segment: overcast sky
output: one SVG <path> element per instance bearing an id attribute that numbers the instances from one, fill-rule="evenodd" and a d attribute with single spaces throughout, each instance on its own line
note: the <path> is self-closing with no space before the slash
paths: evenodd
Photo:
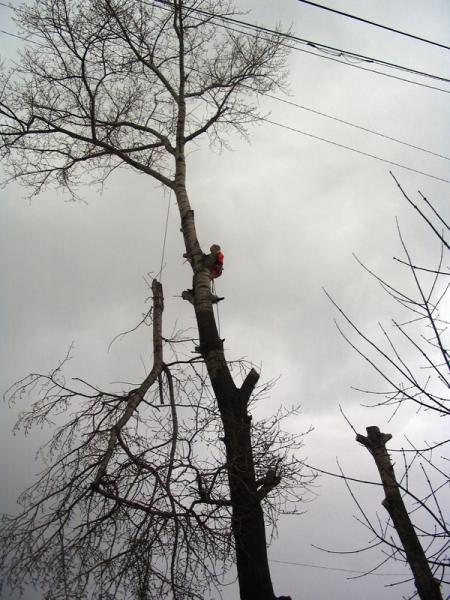
<path id="1" fill-rule="evenodd" d="M 281 377 L 271 397 L 259 410 L 266 415 L 282 405 L 302 404 L 302 415 L 290 426 L 300 432 L 313 425 L 303 453 L 313 465 L 336 472 L 336 456 L 349 475 L 377 480 L 370 455 L 354 441 L 354 435 L 338 411 L 340 404 L 359 432 L 374 424 L 393 434 L 396 448 L 404 444 L 405 433 L 419 443 L 440 433 L 428 418 L 404 412 L 388 423 L 390 413 L 361 407 L 362 397 L 349 386 L 382 388 L 372 372 L 340 337 L 333 323 L 336 311 L 322 292 L 323 285 L 366 332 L 375 334 L 378 320 L 388 324 L 393 308 L 373 281 L 353 260 L 353 251 L 370 267 L 388 277 L 400 277 L 391 257 L 400 253 L 395 221 L 398 216 L 406 240 L 423 264 L 436 260 L 437 252 L 419 219 L 404 201 L 388 172 L 391 168 L 411 197 L 420 189 L 447 218 L 450 184 L 263 122 L 250 130 L 250 143 L 233 136 L 230 150 L 219 154 L 200 143 L 189 155 L 188 186 L 201 244 L 221 243 L 225 253 L 225 271 L 216 288 L 226 299 L 220 306 L 220 324 L 228 358 L 245 356 L 262 367 L 262 378 Z M 10 185 L 1 191 L 0 213 L 1 243 L 0 266 L 2 299 L 1 390 L 31 371 L 49 371 L 74 341 L 72 371 L 100 385 L 119 380 L 137 381 L 144 373 L 141 357 L 149 357 L 145 330 L 107 348 L 115 334 L 133 327 L 146 309 L 145 273 L 159 271 L 168 197 L 148 178 L 123 171 L 109 180 L 101 196 L 94 190 L 84 189 L 85 203 L 71 203 L 50 191 L 28 203 L 18 185 Z M 356 509 L 342 482 L 321 477 L 316 500 L 307 506 L 307 515 L 280 522 L 279 536 L 270 549 L 276 593 L 292 594 L 293 600 L 348 598 L 394 600 L 411 591 L 411 586 L 384 587 L 408 574 L 404 564 L 384 565 L 377 574 L 350 580 L 351 573 L 370 569 L 383 559 L 379 550 L 370 555 L 331 555 L 315 549 L 312 544 L 342 551 L 364 546 L 370 537 L 353 518 Z M 448 83 L 388 72 L 448 91 L 434 90 L 295 51 L 290 56 L 289 98 L 292 102 L 450 157 Z M 294 0 L 237 0 L 238 7 L 251 12 L 244 18 L 272 28 L 279 23 L 297 36 L 443 76 L 450 77 L 450 52 L 315 8 Z M 265 97 L 260 104 L 273 121 L 445 179 L 450 179 L 449 161 Z M 370 0 L 323 0 L 327 5 L 449 46 L 450 6 L 448 0 Z M 36 472 L 34 453 L 45 432 L 26 438 L 9 434 L 17 411 L 2 405 L 0 438 L 1 510 L 14 512 L 16 496 Z M 190 283 L 190 269 L 183 263 L 178 214 L 171 206 L 162 279 L 166 298 L 165 328 L 188 327 L 194 324 L 192 308 L 178 297 Z M 383 514 L 379 489 L 358 490 L 369 514 Z M 1 33 L 2 57 L 12 57 L 18 41 Z M 1 29 L 14 32 L 9 9 L 0 6 Z M 226 598 L 237 598 L 236 586 L 223 593 Z M 30 592 L 26 600 L 41 597 Z"/>

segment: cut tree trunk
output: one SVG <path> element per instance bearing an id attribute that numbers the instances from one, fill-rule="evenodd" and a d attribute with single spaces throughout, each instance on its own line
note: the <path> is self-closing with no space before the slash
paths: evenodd
<path id="1" fill-rule="evenodd" d="M 388 512 L 402 544 L 408 562 L 413 574 L 418 594 L 421 600 L 442 600 L 439 582 L 435 579 L 417 534 L 404 504 L 391 460 L 386 447 L 386 442 L 392 438 L 391 434 L 382 434 L 377 426 L 366 427 L 367 437 L 357 433 L 356 440 L 367 448 L 373 457 L 380 475 L 385 494 L 382 504 Z"/>

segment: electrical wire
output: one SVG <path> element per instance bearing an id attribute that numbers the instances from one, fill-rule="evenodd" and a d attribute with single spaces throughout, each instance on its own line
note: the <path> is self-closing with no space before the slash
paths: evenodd
<path id="1" fill-rule="evenodd" d="M 274 559 L 269 559 L 269 562 L 286 565 L 293 566 L 297 566 L 320 569 L 325 570 L 355 574 L 379 576 L 395 577 L 403 577 L 408 576 L 404 573 L 375 573 L 363 571 L 353 570 L 344 568 L 332 567 L 321 565 L 314 564 L 310 563 L 304 563 L 278 560 Z"/>
<path id="2" fill-rule="evenodd" d="M 346 17 L 352 19 L 398 34 L 429 44 L 448 50 L 450 50 L 450 47 L 440 43 L 390 27 L 371 21 L 367 19 L 329 7 L 307 0 L 297 0 L 297 1 Z"/>
<path id="3" fill-rule="evenodd" d="M 302 48 L 285 43 L 282 43 L 283 47 L 291 49 L 295 51 L 304 53 L 319 58 L 323 60 L 327 60 L 360 70 L 372 73 L 421 87 L 444 93 L 450 93 L 450 91 L 442 88 L 427 84 L 412 80 L 374 69 L 372 69 L 348 62 L 334 57 L 316 53 Z M 15 37 L 29 43 L 42 46 L 43 45 L 35 40 L 11 33 L 4 30 L 0 30 L 0 33 Z M 228 30 L 237 32 L 249 36 L 253 36 L 250 33 L 234 28 L 223 25 L 218 25 L 218 26 Z"/>
<path id="4" fill-rule="evenodd" d="M 26 38 L 20 35 L 1 29 L 0 28 L 0 33 L 4 34 L 11 37 L 14 37 L 23 41 L 27 43 L 29 43 L 33 44 L 37 46 L 43 47 L 42 43 L 37 41 L 30 38 Z"/>
<path id="5" fill-rule="evenodd" d="M 323 54 L 319 54 L 303 48 L 285 43 L 282 43 L 283 46 L 296 51 L 305 53 L 323 59 L 332 61 L 346 66 L 380 75 L 386 77 L 421 87 L 430 89 L 444 93 L 450 93 L 450 90 L 448 90 L 421 82 L 408 79 L 381 71 L 365 67 L 349 62 L 346 60 L 341 60 L 335 56 L 330 56 Z M 0 29 L 0 33 L 15 37 L 29 43 L 40 45 L 37 41 L 25 38 L 19 35 L 8 32 Z M 321 52 L 325 52 L 326 45 L 316 45 L 303 39 L 303 42 L 310 46 L 315 47 Z M 247 35 L 252 35 L 250 33 L 224 25 L 217 25 L 228 30 L 233 31 Z M 172 6 L 167 0 L 153 0 L 153 2 L 143 2 L 155 6 L 155 2 Z M 246 25 L 256 29 L 260 29 L 277 34 L 274 30 L 269 30 L 266 28 L 260 28 L 255 25 Z M 1 5 L 14 10 L 13 6 L 0 2 Z M 351 56 L 342 52 L 339 55 Z M 423 74 L 429 77 L 436 77 L 429 74 Z M 226 17 L 220 17 L 222 20 Z M 351 55 L 355 57 L 358 55 Z"/>
<path id="6" fill-rule="evenodd" d="M 272 95 L 268 93 L 262 93 L 261 95 L 320 115 L 375 135 L 401 144 L 406 146 L 432 155 L 450 161 L 450 157 L 438 153 L 409 143 L 387 135 L 355 124 L 333 116 Z M 266 118 L 261 118 L 263 121 L 289 129 L 303 135 L 326 142 L 344 149 L 346 149 L 373 159 L 414 172 L 448 183 L 450 183 L 450 181 L 439 177 L 387 159 L 373 155 L 352 147 L 305 132 L 286 125 L 271 121 Z M 192 69 L 201 74 L 202 72 L 197 69 Z"/>
<path id="7" fill-rule="evenodd" d="M 350 59 L 377 64 L 386 67 L 396 69 L 413 74 L 434 79 L 448 83 L 450 83 L 450 78 L 429 73 L 380 59 L 341 49 L 335 47 L 305 39 L 292 34 L 280 32 L 272 29 L 230 17 L 216 14 L 191 6 L 186 6 L 190 11 L 212 19 L 213 21 L 217 19 L 221 21 L 249 29 L 255 30 L 313 47 L 322 52 L 331 52 L 338 56 L 345 56 Z M 173 3 L 169 0 L 155 0 L 145 3 L 154 5 L 165 5 L 173 8 Z"/>
<path id="8" fill-rule="evenodd" d="M 279 42 L 282 46 L 295 51 L 300 52 L 326 60 L 332 61 L 350 67 L 360 70 L 377 74 L 389 78 L 404 82 L 421 87 L 430 89 L 444 93 L 450 93 L 450 90 L 445 89 L 409 79 L 374 69 L 373 69 L 352 63 L 347 60 L 341 60 L 335 56 L 330 56 L 324 53 L 320 54 L 285 42 Z M 230 26 L 217 24 L 218 27 L 246 35 L 257 37 L 257 35 Z M 154 2 L 161 2 L 164 0 L 154 0 L 150 5 L 155 6 Z M 170 3 L 164 2 L 170 6 Z"/>
<path id="9" fill-rule="evenodd" d="M 348 150 L 384 163 L 392 165 L 409 171 L 414 172 L 439 181 L 447 183 L 450 183 L 450 179 L 446 179 L 432 174 L 409 167 L 403 164 L 392 161 L 363 151 L 316 135 L 303 131 L 293 127 L 270 120 L 266 118 L 262 118 L 260 119 L 268 123 L 305 136 L 328 143 L 337 147 Z"/>
<path id="10" fill-rule="evenodd" d="M 423 152 L 446 160 L 450 160 L 450 157 L 424 148 L 385 134 L 381 133 L 345 120 L 309 107 L 307 107 L 285 99 L 265 93 L 264 96 L 289 105 L 327 118 L 335 121 L 369 133 L 380 137 Z"/>
<path id="11" fill-rule="evenodd" d="M 450 83 L 450 79 L 445 77 L 429 73 L 394 63 L 337 48 L 329 45 L 315 42 L 291 34 L 279 32 L 275 30 L 222 15 L 217 15 L 192 6 L 186 6 L 190 11 L 205 16 L 231 23 L 242 27 L 260 31 L 313 47 L 322 52 L 327 51 L 337 53 L 337 56 L 344 56 L 348 58 L 376 64 L 390 68 L 396 69 L 417 75 L 434 79 L 445 82 Z M 151 2 L 144 2 L 145 4 L 158 5 L 174 6 L 170 0 L 154 0 Z M 5 3 L 1 2 L 2 5 L 14 11 L 13 7 Z M 20 36 L 3 31 L 8 35 L 12 35 L 21 39 Z"/>
<path id="12" fill-rule="evenodd" d="M 409 79 L 374 69 L 355 64 L 335 57 L 323 54 L 319 54 L 285 42 L 280 45 L 289 49 L 311 55 L 324 60 L 327 60 L 360 70 L 372 73 L 418 86 L 445 93 L 450 93 L 450 90 L 448 90 L 431 85 Z M 218 25 L 218 26 L 228 30 L 250 36 L 257 37 L 256 34 L 248 33 L 239 29 L 223 25 Z"/>
<path id="13" fill-rule="evenodd" d="M 23 40 L 23 41 L 28 42 L 37 43 L 32 40 L 27 39 L 21 36 L 7 31 L 2 29 L 0 29 L 0 33 Z"/>

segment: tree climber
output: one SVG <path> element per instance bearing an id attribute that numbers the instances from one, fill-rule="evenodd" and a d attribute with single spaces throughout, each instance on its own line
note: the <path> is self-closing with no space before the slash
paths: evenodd
<path id="1" fill-rule="evenodd" d="M 204 256 L 204 264 L 208 269 L 211 282 L 222 275 L 223 270 L 224 254 L 219 244 L 213 244 L 210 248 L 210 254 Z M 187 300 L 193 304 L 194 298 L 194 282 L 193 285 L 193 289 L 184 291 L 182 294 L 183 299 Z M 211 303 L 216 303 L 224 299 L 223 297 L 219 297 L 210 292 Z M 189 255 L 183 253 L 183 257 L 191 264 L 192 260 Z"/>
<path id="2" fill-rule="evenodd" d="M 210 248 L 210 254 L 206 256 L 205 260 L 205 264 L 209 267 L 210 273 L 210 279 L 213 280 L 218 277 L 220 277 L 223 271 L 224 255 L 221 248 L 218 244 L 213 244 Z"/>

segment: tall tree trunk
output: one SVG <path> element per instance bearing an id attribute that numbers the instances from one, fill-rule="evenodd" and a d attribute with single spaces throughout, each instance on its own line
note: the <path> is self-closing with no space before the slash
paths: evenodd
<path id="1" fill-rule="evenodd" d="M 251 418 L 247 410 L 248 401 L 259 377 L 255 370 L 251 370 L 241 388 L 237 388 L 230 373 L 224 354 L 222 341 L 219 336 L 211 303 L 209 271 L 202 266 L 201 259 L 195 255 L 196 251 L 201 252 L 197 239 L 193 239 L 189 230 L 193 227 L 193 215 L 189 214 L 185 223 L 187 230 L 184 237 L 190 241 L 187 251 L 190 256 L 194 256 L 194 305 L 199 334 L 199 347 L 205 362 L 221 415 L 224 431 L 224 439 L 228 469 L 228 477 L 232 510 L 232 524 L 236 549 L 236 558 L 241 600 L 274 600 L 274 595 L 268 563 L 264 518 L 260 500 L 258 496 L 251 440 Z"/>
<path id="2" fill-rule="evenodd" d="M 232 526 L 235 543 L 238 578 L 241 600 L 275 600 L 268 562 L 264 518 L 261 501 L 258 496 L 251 440 L 250 417 L 247 410 L 248 400 L 258 380 L 258 374 L 252 368 L 240 389 L 236 387 L 224 356 L 223 343 L 219 336 L 211 301 L 209 270 L 205 262 L 205 256 L 201 249 L 196 232 L 194 214 L 191 208 L 186 188 L 185 135 L 186 106 L 185 99 L 184 33 L 182 0 L 175 1 L 174 25 L 179 41 L 179 85 L 177 102 L 178 106 L 175 157 L 175 178 L 173 187 L 177 201 L 186 251 L 193 269 L 194 306 L 199 335 L 199 345 L 217 401 L 223 424 L 230 498 L 232 506 Z"/>
<path id="3" fill-rule="evenodd" d="M 249 398 L 260 376 L 252 369 L 247 376 L 241 388 L 236 387 L 224 356 L 223 343 L 219 336 L 210 296 L 210 285 L 209 270 L 204 263 L 204 255 L 199 245 L 195 228 L 194 214 L 190 206 L 185 184 L 185 169 L 183 155 L 177 154 L 177 172 L 175 180 L 175 192 L 181 219 L 181 225 L 187 253 L 190 258 L 194 274 L 194 306 L 199 335 L 199 347 L 205 362 L 218 405 L 223 423 L 230 495 L 232 506 L 232 523 L 236 552 L 236 560 L 241 600 L 275 600 L 268 562 L 264 517 L 260 499 L 258 495 L 251 440 L 251 419 L 247 409 Z"/>
<path id="4" fill-rule="evenodd" d="M 388 512 L 405 551 L 406 557 L 413 574 L 416 587 L 421 600 L 443 600 L 438 581 L 434 578 L 426 556 L 414 527 L 410 519 L 402 498 L 390 458 L 386 448 L 386 442 L 392 438 L 391 434 L 382 434 L 377 426 L 366 427 L 367 437 L 357 433 L 356 440 L 365 446 L 372 455 L 378 469 L 385 493 L 385 498 L 382 503 Z"/>

